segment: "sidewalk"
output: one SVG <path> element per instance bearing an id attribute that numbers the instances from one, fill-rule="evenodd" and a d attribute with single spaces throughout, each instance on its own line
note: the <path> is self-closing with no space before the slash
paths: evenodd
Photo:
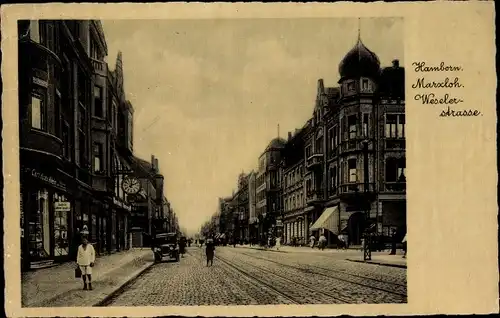
<path id="1" fill-rule="evenodd" d="M 371 260 L 364 261 L 362 252 L 358 257 L 354 258 L 348 258 L 349 261 L 357 262 L 366 263 L 385 266 L 389 266 L 403 268 L 407 268 L 407 258 L 402 258 L 403 254 L 401 250 L 397 250 L 396 255 L 389 255 L 390 251 L 380 252 L 372 252 Z"/>
<path id="2" fill-rule="evenodd" d="M 96 264 L 93 270 L 92 283 L 94 290 L 90 291 L 84 291 L 82 279 L 78 279 L 74 277 L 75 262 L 69 262 L 53 267 L 25 273 L 22 274 L 22 307 L 74 307 L 78 306 L 86 307 L 95 306 L 128 282 L 133 279 L 153 265 L 153 255 L 150 248 L 135 248 L 130 250 L 100 257 L 96 259 Z"/>

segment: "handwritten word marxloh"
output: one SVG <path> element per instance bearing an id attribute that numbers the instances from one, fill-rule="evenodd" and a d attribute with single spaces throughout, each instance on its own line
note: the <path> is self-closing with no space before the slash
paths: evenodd
<path id="1" fill-rule="evenodd" d="M 421 61 L 423 62 L 413 62 L 412 64 L 415 68 L 415 72 L 454 72 L 461 71 L 464 69 L 460 66 L 457 66 L 447 65 L 443 62 L 440 63 L 439 66 L 426 66 L 426 62 Z"/>
<path id="2" fill-rule="evenodd" d="M 463 86 L 460 82 L 459 78 L 455 77 L 453 81 L 449 80 L 451 79 L 447 77 L 442 81 L 428 81 L 423 77 L 419 78 L 418 78 L 415 84 L 412 84 L 412 88 L 416 89 L 417 88 L 463 88 Z"/>

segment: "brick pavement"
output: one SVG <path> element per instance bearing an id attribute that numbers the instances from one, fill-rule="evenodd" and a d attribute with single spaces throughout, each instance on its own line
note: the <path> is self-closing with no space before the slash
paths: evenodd
<path id="1" fill-rule="evenodd" d="M 96 264 L 93 270 L 93 291 L 82 291 L 82 280 L 74 278 L 74 270 L 76 266 L 74 262 L 68 262 L 54 267 L 42 269 L 31 272 L 23 273 L 21 289 L 22 291 L 22 306 L 27 307 L 92 306 L 106 297 L 111 293 L 120 287 L 133 277 L 147 268 L 153 263 L 153 255 L 150 249 L 134 249 L 117 253 L 96 258 Z"/>
<path id="2" fill-rule="evenodd" d="M 216 259 L 213 266 L 207 268 L 203 253 L 205 249 L 193 248 L 187 248 L 188 253 L 178 262 L 164 262 L 156 265 L 148 272 L 128 287 L 126 291 L 116 297 L 109 305 L 114 306 L 165 306 L 170 305 L 185 306 L 208 305 L 247 305 L 270 304 L 282 304 L 287 303 L 286 299 L 248 278 L 241 275 Z M 216 253 L 220 252 L 218 247 Z"/>
<path id="3" fill-rule="evenodd" d="M 214 267 L 205 267 L 204 249 L 188 248 L 188 254 L 178 263 L 174 262 L 157 264 L 118 295 L 108 304 L 112 306 L 159 306 L 176 305 L 180 306 L 207 305 L 235 305 L 294 304 L 370 303 L 406 303 L 406 270 L 398 268 L 374 266 L 346 261 L 342 253 L 330 254 L 313 254 L 306 256 L 300 253 L 266 253 L 259 250 L 228 247 L 217 247 Z"/>

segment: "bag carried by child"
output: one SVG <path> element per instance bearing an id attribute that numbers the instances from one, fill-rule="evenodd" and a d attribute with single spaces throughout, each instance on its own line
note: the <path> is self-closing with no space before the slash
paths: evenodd
<path id="1" fill-rule="evenodd" d="M 82 276 L 82 272 L 80 268 L 81 267 L 76 267 L 75 270 L 75 278 L 81 278 Z"/>

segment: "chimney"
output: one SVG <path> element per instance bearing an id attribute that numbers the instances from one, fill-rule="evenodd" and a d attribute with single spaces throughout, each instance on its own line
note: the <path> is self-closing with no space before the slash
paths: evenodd
<path id="1" fill-rule="evenodd" d="M 155 159 L 154 155 L 151 155 L 151 164 L 154 168 L 155 161 Z"/>
<path id="2" fill-rule="evenodd" d="M 291 140 L 292 136 L 292 132 L 288 132 L 288 140 Z"/>
<path id="3" fill-rule="evenodd" d="M 159 159 L 155 158 L 155 168 L 158 173 L 159 171 L 159 165 L 158 160 Z"/>
<path id="4" fill-rule="evenodd" d="M 399 61 L 400 60 L 396 59 L 392 61 L 393 68 L 398 68 L 399 66 Z"/>

